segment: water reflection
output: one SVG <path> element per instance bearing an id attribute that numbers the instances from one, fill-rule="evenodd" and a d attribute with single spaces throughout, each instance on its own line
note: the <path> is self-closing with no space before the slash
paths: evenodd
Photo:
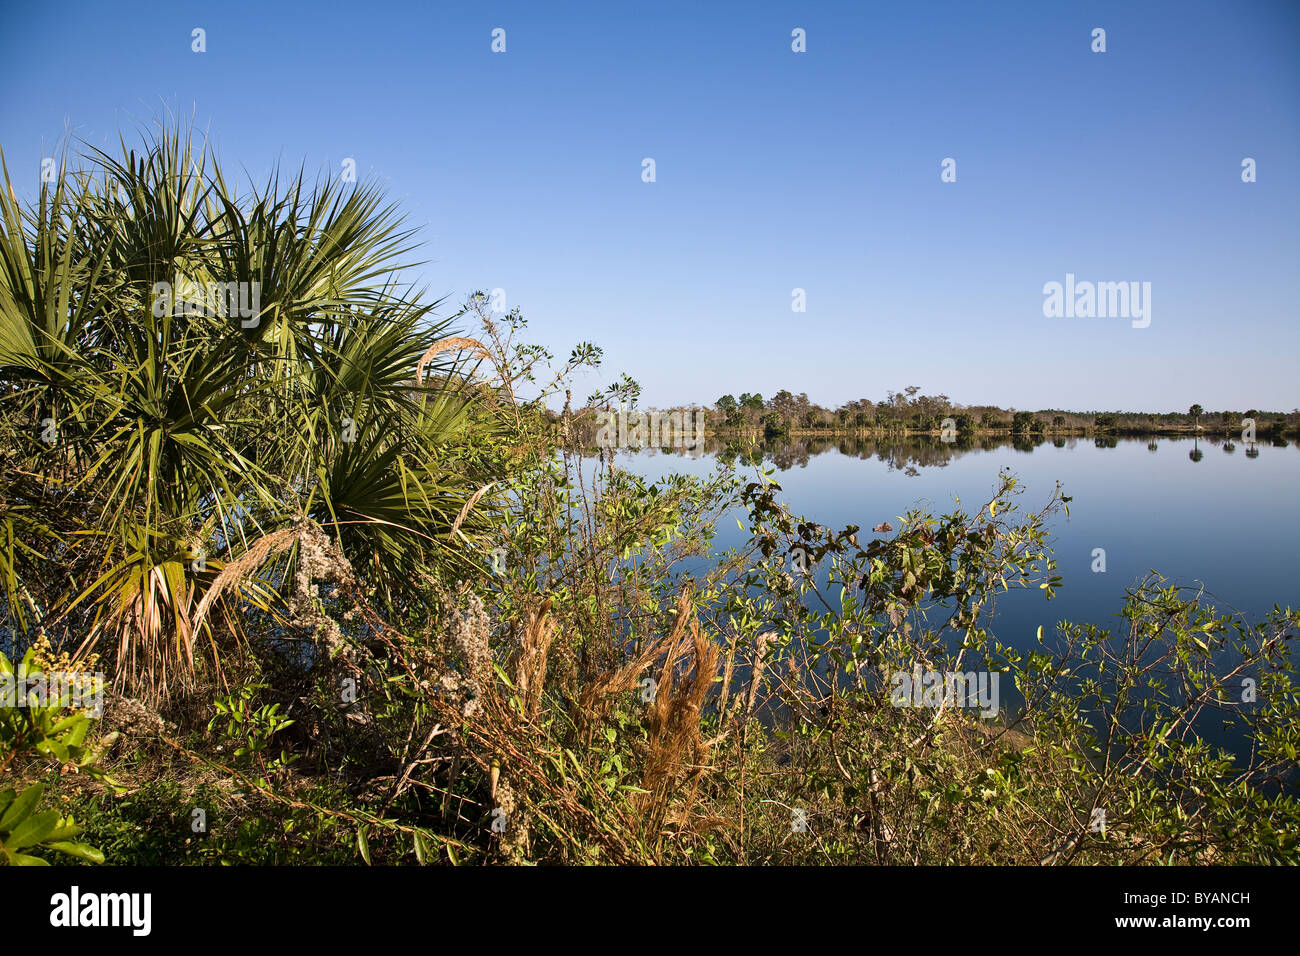
<path id="1" fill-rule="evenodd" d="M 1048 445 L 1057 449 L 1074 449 L 1081 441 L 1099 449 L 1117 449 L 1121 442 L 1143 442 L 1150 453 L 1157 453 L 1161 441 L 1179 442 L 1187 439 L 1168 436 L 1146 438 L 1108 435 L 1086 437 L 1036 434 L 960 436 L 952 440 L 944 440 L 934 436 L 815 436 L 781 437 L 763 441 L 732 437 L 707 436 L 701 447 L 686 453 L 669 449 L 658 452 L 651 450 L 647 454 L 713 456 L 739 467 L 763 461 L 781 471 L 806 467 L 812 458 L 832 452 L 862 460 L 877 460 L 908 477 L 917 477 L 924 468 L 943 468 L 969 452 L 990 451 L 1008 447 L 1019 453 L 1032 454 L 1039 446 Z M 1221 437 L 1195 436 L 1188 457 L 1193 463 L 1204 460 L 1203 444 L 1219 446 L 1230 456 L 1237 448 L 1235 441 Z M 1284 448 L 1292 444 L 1286 440 L 1276 437 L 1265 443 L 1246 443 L 1245 458 L 1259 458 L 1261 447 Z"/>
<path id="2" fill-rule="evenodd" d="M 1072 449 L 1082 441 L 1100 449 L 1115 449 L 1122 442 L 1142 441 L 1153 454 L 1160 449 L 1161 441 L 1187 441 L 1176 436 L 1146 437 L 1102 435 L 1090 437 L 1074 436 L 1052 436 L 1042 433 L 970 437 L 960 436 L 951 441 L 921 434 L 905 436 L 813 436 L 781 437 L 766 441 L 753 441 L 735 437 L 707 437 L 702 446 L 694 450 L 693 459 L 708 454 L 740 467 L 762 461 L 782 471 L 807 467 L 811 459 L 834 451 L 846 457 L 883 462 L 888 471 L 897 471 L 908 477 L 918 476 L 923 468 L 942 468 L 972 451 L 991 451 L 1007 447 L 1024 454 L 1032 454 L 1040 445 L 1049 445 L 1058 449 Z M 1186 457 L 1197 463 L 1206 457 L 1201 445 L 1217 445 L 1230 456 L 1238 446 L 1231 438 L 1195 436 Z M 1260 458 L 1260 447 L 1287 447 L 1292 444 L 1282 437 L 1265 442 L 1246 442 L 1245 458 Z M 679 455 L 684 453 L 667 449 L 658 454 Z"/>

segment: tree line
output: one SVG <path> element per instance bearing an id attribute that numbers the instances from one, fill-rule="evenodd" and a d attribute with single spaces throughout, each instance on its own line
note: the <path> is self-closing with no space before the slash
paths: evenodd
<path id="1" fill-rule="evenodd" d="M 1254 421 L 1256 433 L 1280 434 L 1300 427 L 1300 410 L 1294 409 L 1289 413 L 1256 409 L 1207 411 L 1199 404 L 1191 405 L 1187 412 L 1109 411 L 1074 411 L 1052 408 L 1033 411 L 987 405 L 965 405 L 953 402 L 946 394 L 926 395 L 915 384 L 897 392 L 890 389 L 882 401 L 861 398 L 829 409 L 810 400 L 806 393 L 795 394 L 783 389 L 767 400 L 760 393 L 726 394 L 716 400 L 711 424 L 715 430 L 761 432 L 768 437 L 795 432 L 886 431 L 933 432 L 949 427 L 959 433 L 1006 431 L 1014 433 L 1148 432 L 1163 431 L 1240 431 L 1247 419 Z"/>

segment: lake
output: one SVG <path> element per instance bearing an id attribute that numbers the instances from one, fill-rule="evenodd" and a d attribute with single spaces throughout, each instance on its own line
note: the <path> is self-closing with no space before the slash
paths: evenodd
<path id="1" fill-rule="evenodd" d="M 967 512 L 980 508 L 997 489 L 999 469 L 1008 468 L 1019 477 L 1023 494 L 1016 500 L 1022 514 L 1042 507 L 1058 481 L 1072 498 L 1069 517 L 1059 513 L 1048 525 L 1064 585 L 1049 603 L 1037 589 L 1000 595 L 993 630 L 1003 643 L 1031 647 L 1040 624 L 1049 635 L 1057 622 L 1065 619 L 1113 628 L 1127 588 L 1155 569 L 1172 583 L 1204 588 L 1213 603 L 1258 621 L 1274 604 L 1300 606 L 1300 445 L 1244 444 L 1204 438 L 1095 439 L 1079 437 L 1017 442 L 995 439 L 969 448 L 925 438 L 885 440 L 842 439 L 797 441 L 765 449 L 764 457 L 793 512 L 835 529 L 854 523 L 866 532 L 884 520 L 898 528 L 898 518 L 917 505 L 941 513 L 953 510 L 955 496 Z M 712 442 L 697 459 L 673 452 L 618 452 L 619 466 L 649 478 L 675 472 L 707 476 L 728 449 Z M 740 544 L 745 536 L 729 517 L 719 523 L 716 545 L 721 550 Z M 1092 571 L 1097 548 L 1105 550 L 1105 573 Z M 755 470 L 742 464 L 741 475 Z"/>

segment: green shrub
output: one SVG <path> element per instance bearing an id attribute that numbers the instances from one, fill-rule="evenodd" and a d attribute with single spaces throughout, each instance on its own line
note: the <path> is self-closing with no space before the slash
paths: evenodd
<path id="1" fill-rule="evenodd" d="M 104 776 L 94 767 L 99 750 L 112 741 L 103 741 L 94 749 L 86 746 L 86 738 L 95 721 L 84 711 L 67 712 L 74 694 L 65 686 L 57 697 L 50 697 L 42 670 L 35 663 L 35 648 L 28 651 L 16 669 L 5 655 L 0 652 L 0 682 L 4 699 L 0 701 L 0 773 L 13 770 L 22 758 L 34 758 L 37 765 L 51 763 L 96 777 Z M 104 858 L 100 850 L 72 840 L 83 831 L 71 817 L 64 817 L 55 809 L 40 809 L 46 785 L 40 782 L 0 790 L 0 850 L 7 865 L 49 865 L 40 852 L 53 852 L 99 864 Z M 27 690 L 34 683 L 43 689 Z"/>

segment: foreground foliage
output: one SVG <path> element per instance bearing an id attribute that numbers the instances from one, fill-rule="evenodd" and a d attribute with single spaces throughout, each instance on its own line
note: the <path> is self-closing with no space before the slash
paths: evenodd
<path id="1" fill-rule="evenodd" d="M 491 505 L 492 468 L 463 458 L 452 471 L 443 466 L 443 449 L 491 436 L 493 425 L 469 408 L 473 390 L 457 361 L 465 349 L 400 280 L 410 243 L 399 217 L 374 186 L 278 178 L 236 196 L 208 151 L 184 132 L 164 130 L 138 152 L 124 145 L 117 158 L 92 149 L 79 169 L 66 170 L 25 210 L 8 183 L 0 202 L 0 565 L 8 622 L 19 631 L 42 630 L 62 644 L 106 655 L 121 685 L 152 701 L 193 689 L 200 655 L 215 669 L 245 640 L 248 608 L 283 618 L 306 613 L 309 597 L 292 588 L 305 563 L 329 561 L 327 553 L 304 554 L 306 524 L 326 529 L 334 547 L 353 559 L 352 581 L 389 611 L 411 598 L 405 582 L 463 564 L 458 543 L 483 531 L 482 509 L 465 509 L 471 500 Z"/>
<path id="2" fill-rule="evenodd" d="M 480 293 L 446 321 L 395 282 L 407 239 L 374 189 L 276 180 L 238 200 L 206 152 L 166 131 L 140 155 L 92 156 L 92 168 L 45 188 L 32 210 L 4 199 L 0 300 L 0 558 L 7 641 L 40 648 L 60 669 L 103 665 L 115 679 L 99 723 L 60 697 L 0 709 L 0 837 L 8 863 L 100 856 L 72 842 L 72 810 L 111 863 L 1293 863 L 1300 860 L 1296 765 L 1300 734 L 1291 647 L 1300 617 L 1287 608 L 1250 622 L 1156 576 L 1134 585 L 1112 629 L 1060 621 L 1028 649 L 999 641 L 992 612 L 1009 590 L 1047 602 L 1061 585 L 1048 544 L 1051 523 L 1071 502 L 1058 488 L 1025 514 L 1014 475 L 995 475 L 986 501 L 833 530 L 788 512 L 769 472 L 724 464 L 708 477 L 648 480 L 623 469 L 615 452 L 590 458 L 567 397 L 558 417 L 545 410 L 578 368 L 599 364 L 599 349 L 580 344 L 564 362 L 525 340 L 521 314 L 494 315 Z M 900 674 L 995 676 L 1002 698 L 973 709 L 940 693 L 898 696 Z M 179 297 L 157 309 L 158 291 L 202 288 L 209 282 L 258 283 L 256 315 Z M 715 529 L 740 520 L 746 543 L 714 555 Z M 626 377 L 588 403 L 633 402 L 639 389 Z"/>
<path id="3" fill-rule="evenodd" d="M 26 692 L 29 683 L 44 688 L 45 670 L 38 661 L 38 647 L 29 649 L 16 668 L 4 653 L 0 653 L 0 749 L 0 775 L 20 760 L 39 774 L 54 766 L 62 772 L 80 773 L 111 786 L 104 773 L 95 764 L 100 751 L 115 742 L 111 739 L 87 743 L 95 722 L 87 712 L 79 709 L 68 712 L 75 703 L 71 691 L 61 690 L 54 695 L 41 691 Z M 94 863 L 105 861 L 101 850 L 72 840 L 84 831 L 73 818 L 43 804 L 46 782 L 25 782 L 20 790 L 13 787 L 0 790 L 0 854 L 8 865 L 47 865 L 50 851 Z"/>

